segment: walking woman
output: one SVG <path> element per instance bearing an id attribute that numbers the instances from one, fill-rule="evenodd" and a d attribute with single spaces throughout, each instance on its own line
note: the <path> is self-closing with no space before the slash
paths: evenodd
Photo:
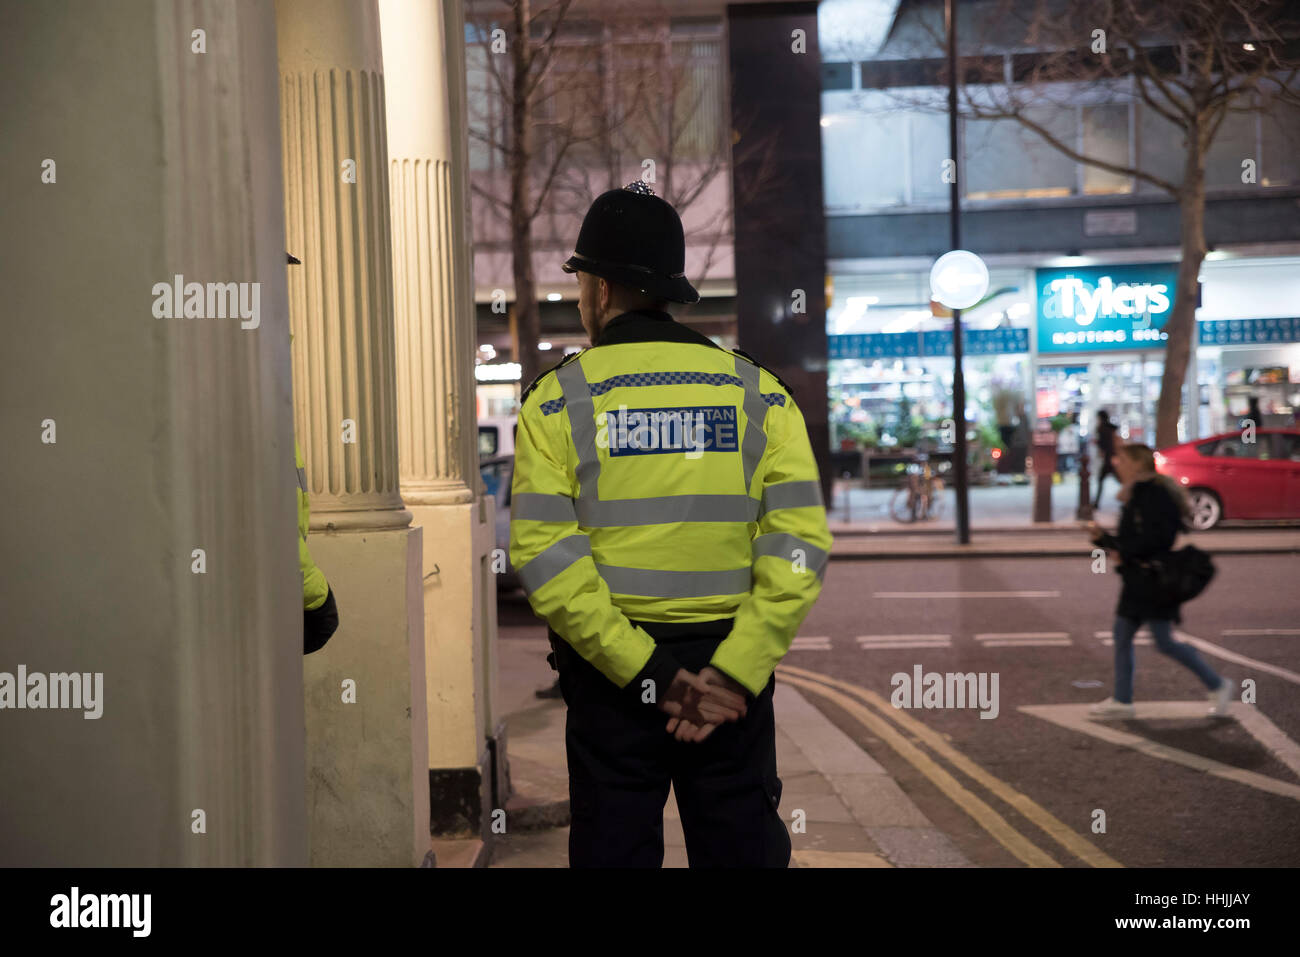
<path id="1" fill-rule="evenodd" d="M 1227 715 L 1234 683 L 1212 671 L 1193 646 L 1173 639 L 1173 625 L 1180 621 L 1178 604 L 1163 604 L 1161 597 L 1152 593 L 1138 567 L 1138 562 L 1169 553 L 1179 532 L 1185 530 L 1190 508 L 1179 484 L 1156 472 L 1153 451 L 1143 444 L 1130 444 L 1120 447 L 1111 458 L 1111 464 L 1123 487 L 1117 497 L 1123 504 L 1119 526 L 1115 535 L 1103 531 L 1096 523 L 1090 523 L 1089 532 L 1094 544 L 1117 556 L 1122 583 L 1113 632 L 1115 675 L 1114 695 L 1090 709 L 1093 716 L 1104 718 L 1133 717 L 1134 637 L 1142 622 L 1147 622 L 1159 651 L 1192 670 L 1210 691 L 1211 714 Z"/>

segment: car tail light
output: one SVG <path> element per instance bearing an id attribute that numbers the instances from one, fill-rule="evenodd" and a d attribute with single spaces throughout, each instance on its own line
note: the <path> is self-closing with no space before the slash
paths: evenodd
<path id="1" fill-rule="evenodd" d="M 1154 455 L 1154 460 L 1157 470 L 1160 470 L 1164 468 L 1168 461 L 1165 455 L 1157 451 Z"/>

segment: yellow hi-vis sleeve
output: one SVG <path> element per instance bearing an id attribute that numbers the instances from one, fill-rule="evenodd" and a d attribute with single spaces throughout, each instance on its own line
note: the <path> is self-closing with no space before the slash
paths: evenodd
<path id="1" fill-rule="evenodd" d="M 753 549 L 752 588 L 736 612 L 733 629 L 716 650 L 710 663 L 757 696 L 763 691 L 781 658 L 787 653 L 796 632 L 820 592 L 832 541 L 820 489 L 819 474 L 802 415 L 791 399 L 786 405 L 772 407 L 766 418 L 767 445 L 759 466 L 755 495 L 761 495 L 762 503 Z"/>
<path id="2" fill-rule="evenodd" d="M 536 394 L 521 407 L 518 420 L 511 501 L 510 560 L 517 570 L 533 610 L 581 656 L 622 689 L 645 668 L 657 650 L 656 642 L 642 629 L 633 625 L 612 600 L 610 590 L 596 569 L 588 536 L 579 529 L 574 501 L 578 492 L 568 470 L 568 411 L 543 417 Z"/>
<path id="3" fill-rule="evenodd" d="M 295 456 L 298 479 L 297 501 L 298 507 L 299 555 L 300 570 L 303 580 L 303 606 L 305 610 L 315 610 L 325 602 L 328 595 L 328 585 L 324 574 L 314 562 L 307 546 L 307 536 L 310 518 L 309 500 L 306 486 L 303 461 L 299 447 L 295 439 Z"/>

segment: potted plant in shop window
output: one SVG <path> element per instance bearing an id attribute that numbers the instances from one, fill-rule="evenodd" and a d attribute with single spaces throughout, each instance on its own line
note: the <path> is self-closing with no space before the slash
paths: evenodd
<path id="1" fill-rule="evenodd" d="M 979 462 L 979 469 L 984 472 L 991 472 L 996 469 L 997 461 L 1007 453 L 1007 447 L 1003 442 L 998 428 L 990 421 L 984 420 L 977 426 L 977 439 L 981 448 L 981 456 Z"/>
<path id="2" fill-rule="evenodd" d="M 922 433 L 922 424 L 912 413 L 912 401 L 905 395 L 900 399 L 897 409 L 898 424 L 894 431 L 898 446 L 902 448 L 914 448 Z"/>

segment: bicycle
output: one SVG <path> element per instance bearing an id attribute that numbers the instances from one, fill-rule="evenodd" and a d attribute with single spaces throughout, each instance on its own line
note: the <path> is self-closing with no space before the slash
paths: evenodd
<path id="1" fill-rule="evenodd" d="M 922 454 L 906 467 L 907 479 L 906 484 L 897 490 L 891 500 L 890 512 L 897 522 L 906 523 L 937 518 L 942 513 L 942 498 L 943 482 L 931 467 L 928 456 Z"/>

